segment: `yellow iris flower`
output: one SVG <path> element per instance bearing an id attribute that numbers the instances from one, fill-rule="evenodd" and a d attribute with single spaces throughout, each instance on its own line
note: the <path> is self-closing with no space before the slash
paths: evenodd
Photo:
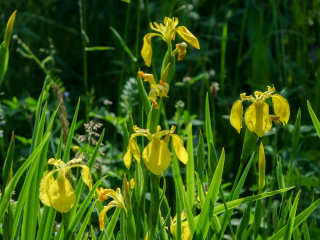
<path id="1" fill-rule="evenodd" d="M 120 187 L 119 189 L 118 187 L 116 191 L 115 191 L 112 189 L 106 189 L 101 192 L 101 196 L 105 195 L 104 196 L 113 198 L 113 201 L 109 202 L 109 203 L 106 207 L 105 205 L 102 211 L 101 210 L 99 217 L 100 229 L 102 232 L 104 225 L 104 218 L 106 214 L 111 208 L 115 207 L 119 207 L 125 211 L 127 215 L 127 210 L 124 203 L 124 199 L 121 193 Z M 100 201 L 100 198 L 99 199 Z"/>
<path id="2" fill-rule="evenodd" d="M 187 219 L 186 214 L 187 213 L 183 212 L 181 214 L 181 240 L 189 240 L 193 239 L 191 237 L 190 230 L 188 226 L 188 222 Z M 176 239 L 177 229 L 177 217 L 176 215 L 171 223 L 171 224 L 170 228 L 172 236 Z"/>
<path id="3" fill-rule="evenodd" d="M 148 100 L 152 103 L 155 109 L 158 109 L 158 105 L 157 100 L 158 97 L 168 97 L 169 87 L 169 86 L 166 82 L 167 77 L 169 69 L 170 63 L 169 63 L 163 73 L 161 77 L 160 84 L 157 84 L 155 80 L 154 81 L 154 76 L 151 74 L 145 73 L 139 69 L 138 74 L 140 77 L 144 78 L 145 81 L 149 81 L 150 85 L 150 91 L 148 96 Z"/>
<path id="4" fill-rule="evenodd" d="M 43 204 L 47 206 L 51 206 L 61 213 L 68 212 L 70 211 L 74 204 L 76 199 L 76 195 L 69 181 L 66 177 L 66 174 L 69 173 L 70 169 L 76 167 L 82 167 L 83 169 L 81 173 L 83 180 L 91 191 L 92 187 L 90 169 L 85 165 L 77 163 L 82 162 L 82 158 L 71 160 L 65 164 L 61 159 L 57 160 L 51 157 L 47 163 L 53 165 L 57 168 L 51 171 L 43 177 L 40 183 L 40 190 L 39 188 L 40 195 L 40 199 Z M 57 179 L 54 179 L 53 175 L 56 171 L 59 173 Z"/>
<path id="5" fill-rule="evenodd" d="M 272 88 L 268 85 L 268 91 L 263 93 L 259 91 L 254 91 L 255 98 L 251 95 L 246 97 L 246 93 L 240 94 L 241 100 L 237 100 L 233 105 L 231 110 L 230 121 L 231 125 L 240 133 L 242 127 L 243 109 L 242 102 L 245 100 L 251 101 L 252 103 L 246 111 L 245 116 L 245 121 L 246 125 L 251 132 L 254 132 L 260 137 L 269 132 L 272 126 L 272 120 L 277 121 L 281 121 L 284 126 L 288 122 L 290 115 L 290 108 L 287 100 L 278 94 L 273 94 L 275 91 L 274 85 Z M 271 97 L 274 109 L 276 116 L 269 115 L 269 105 L 264 101 L 269 98 Z"/>
<path id="6" fill-rule="evenodd" d="M 174 150 L 179 160 L 185 164 L 187 164 L 188 158 L 188 154 L 186 150 L 183 145 L 182 141 L 178 135 L 174 134 L 176 127 L 172 125 L 171 130 L 165 130 L 161 131 L 161 127 L 159 125 L 156 133 L 152 134 L 148 130 L 141 129 L 136 126 L 134 126 L 133 130 L 137 133 L 132 134 L 130 138 L 126 153 L 124 156 L 124 163 L 129 170 L 132 160 L 132 156 L 140 163 L 141 156 L 139 147 L 135 141 L 134 138 L 138 136 L 142 136 L 147 137 L 150 142 L 143 150 L 142 157 L 146 166 L 153 174 L 158 175 L 162 174 L 169 166 L 171 161 L 171 154 L 169 150 L 167 145 L 169 141 L 169 137 L 172 136 L 173 146 Z M 164 140 L 160 139 L 165 136 Z"/>
<path id="7" fill-rule="evenodd" d="M 141 52 L 141 54 L 144 60 L 146 65 L 150 67 L 151 64 L 152 54 L 151 38 L 155 36 L 158 36 L 168 43 L 171 43 L 171 40 L 175 40 L 175 34 L 177 33 L 187 42 L 197 49 L 200 49 L 199 41 L 198 40 L 185 26 L 181 26 L 177 27 L 178 23 L 179 23 L 178 18 L 173 17 L 172 19 L 165 16 L 164 20 L 164 24 L 160 23 L 160 26 L 159 24 L 154 22 L 155 28 L 151 22 L 150 24 L 150 28 L 159 33 L 150 33 L 145 35 L 143 39 L 143 46 Z"/>

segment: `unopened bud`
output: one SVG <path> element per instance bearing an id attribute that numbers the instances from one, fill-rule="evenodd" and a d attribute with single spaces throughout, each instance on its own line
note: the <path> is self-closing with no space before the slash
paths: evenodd
<path id="1" fill-rule="evenodd" d="M 14 23 L 16 14 L 16 10 L 11 16 L 8 21 L 7 24 L 5 35 L 5 39 L 4 40 L 6 48 L 8 49 L 9 47 L 10 42 L 13 28 Z"/>
<path id="2" fill-rule="evenodd" d="M 262 142 L 262 140 L 260 145 L 259 152 L 259 192 L 263 192 L 263 189 L 265 185 L 265 172 L 266 164 L 264 150 Z"/>

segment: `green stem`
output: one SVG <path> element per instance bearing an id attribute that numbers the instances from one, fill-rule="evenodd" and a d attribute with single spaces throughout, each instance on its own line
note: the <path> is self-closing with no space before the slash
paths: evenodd
<path id="1" fill-rule="evenodd" d="M 189 82 L 187 84 L 187 105 L 188 115 L 188 119 L 186 119 L 186 123 L 189 123 L 190 119 L 191 111 L 190 113 L 191 109 L 191 94 L 190 90 L 191 86 Z"/>
<path id="2" fill-rule="evenodd" d="M 151 203 L 150 207 L 149 224 L 149 233 L 148 231 L 149 240 L 153 240 L 155 237 L 157 222 L 159 212 L 160 204 L 160 197 L 159 190 L 160 178 L 161 176 L 154 175 L 153 173 L 150 173 L 151 193 Z"/>
<path id="3" fill-rule="evenodd" d="M 70 216 L 70 212 L 66 212 L 68 213 L 62 213 L 63 224 L 64 228 L 64 232 L 66 233 L 69 225 Z"/>

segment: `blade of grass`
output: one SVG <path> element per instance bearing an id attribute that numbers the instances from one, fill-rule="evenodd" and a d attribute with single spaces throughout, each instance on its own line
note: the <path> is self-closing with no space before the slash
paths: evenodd
<path id="1" fill-rule="evenodd" d="M 193 146 L 192 123 L 188 124 L 188 132 L 187 145 L 188 161 L 186 167 L 186 178 L 187 194 L 189 203 L 194 203 L 195 201 L 195 188 L 194 167 L 194 163 Z M 191 208 L 193 208 L 194 205 L 192 204 Z"/>
<path id="2" fill-rule="evenodd" d="M 307 101 L 308 110 L 314 125 L 319 136 L 320 138 L 320 123 L 311 106 L 308 100 Z"/>
<path id="3" fill-rule="evenodd" d="M 91 214 L 95 205 L 95 203 L 93 203 L 86 215 L 85 219 L 84 220 L 81 225 L 81 227 L 78 233 L 77 234 L 76 240 L 81 240 L 82 237 L 85 231 L 87 225 L 91 216 Z"/>
<path id="4" fill-rule="evenodd" d="M 69 134 L 65 148 L 65 149 L 62 161 L 66 163 L 68 160 L 73 137 L 76 124 L 77 120 L 78 113 L 80 104 L 80 100 L 79 98 L 78 102 L 71 126 L 69 133 Z"/>
<path id="5" fill-rule="evenodd" d="M 110 26 L 109 29 L 110 27 L 110 29 L 114 34 L 119 41 L 122 46 L 124 49 L 129 55 L 134 62 L 138 61 L 137 60 L 134 56 L 130 50 L 127 46 L 123 39 L 122 38 L 119 34 L 114 28 Z"/>

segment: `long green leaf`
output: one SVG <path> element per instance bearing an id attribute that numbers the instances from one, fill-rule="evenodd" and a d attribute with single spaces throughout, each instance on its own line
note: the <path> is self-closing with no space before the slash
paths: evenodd
<path id="1" fill-rule="evenodd" d="M 41 143 L 31 155 L 18 170 L 14 176 L 13 177 L 6 189 L 6 191 L 1 200 L 0 207 L 0 221 L 2 221 L 4 213 L 6 210 L 9 204 L 11 197 L 16 186 L 20 178 L 29 165 L 34 161 L 38 159 L 39 161 L 39 158 L 37 158 L 45 144 L 48 141 L 50 134 L 49 132 L 44 138 Z M 33 171 L 36 169 L 31 169 L 28 171 Z M 24 184 L 28 183 L 27 182 L 26 180 Z M 32 173 L 29 175 L 32 176 Z M 22 195 L 20 194 L 19 198 Z"/>
<path id="2" fill-rule="evenodd" d="M 182 192 L 183 187 L 183 183 L 182 178 L 180 172 L 179 166 L 179 162 L 174 151 L 172 153 L 172 166 L 174 179 L 175 185 L 177 189 L 175 190 L 178 192 Z M 181 207 L 184 208 L 183 201 L 183 199 L 181 198 L 179 198 L 180 204 Z M 173 145 L 172 148 L 173 150 Z"/>
<path id="3" fill-rule="evenodd" d="M 110 26 L 111 27 L 109 27 L 111 31 L 112 31 L 119 41 L 122 46 L 129 55 L 134 62 L 138 61 L 137 60 L 134 56 L 130 50 L 127 46 L 123 39 L 122 38 L 119 34 L 114 28 Z"/>
<path id="4" fill-rule="evenodd" d="M 84 200 L 75 216 L 72 220 L 65 234 L 64 239 L 67 240 L 71 239 L 73 233 L 76 227 L 84 213 L 87 207 L 91 201 L 96 191 L 96 190 L 104 179 L 108 176 L 107 175 L 101 178 L 100 178 L 92 188 L 92 189 L 88 194 L 85 200 Z"/>
<path id="5" fill-rule="evenodd" d="M 188 126 L 188 134 L 187 143 L 188 161 L 186 167 L 186 178 L 187 194 L 189 203 L 193 203 L 195 202 L 195 186 L 194 167 L 194 162 L 193 147 L 192 128 L 192 124 L 191 122 Z M 192 204 L 191 209 L 194 205 Z"/>
<path id="6" fill-rule="evenodd" d="M 206 237 L 209 226 L 209 222 L 208 220 L 213 214 L 217 198 L 219 191 L 219 187 L 221 183 L 224 164 L 225 158 L 225 153 L 223 148 L 222 150 L 219 162 L 210 185 L 206 199 L 203 207 L 200 214 L 199 221 L 197 225 L 195 235 L 196 233 L 195 238 L 200 240 L 204 240 Z"/>
<path id="7" fill-rule="evenodd" d="M 183 200 L 187 216 L 189 231 L 190 229 L 190 235 L 192 236 L 196 228 L 192 211 L 192 209 L 189 202 L 184 188 L 183 189 L 181 194 L 183 199 Z"/>
<path id="8" fill-rule="evenodd" d="M 69 133 L 69 134 L 65 148 L 65 149 L 62 161 L 66 163 L 68 160 L 71 146 L 73 137 L 76 124 L 77 120 L 78 113 L 80 104 L 80 100 L 79 98 L 78 103 L 76 109 L 71 126 Z"/>
<path id="9" fill-rule="evenodd" d="M 95 205 L 95 203 L 93 203 L 86 215 L 86 216 L 83 222 L 82 223 L 81 227 L 78 233 L 77 234 L 76 240 L 81 240 L 82 237 L 85 231 L 87 225 L 91 216 L 92 211 Z"/>
<path id="10" fill-rule="evenodd" d="M 11 173 L 13 170 L 13 158 L 15 142 L 14 136 L 14 132 L 12 132 L 12 135 L 9 147 L 5 161 L 3 168 L 3 186 L 5 187 L 7 184 L 9 180 L 9 177 Z M 3 189 L 3 194 L 5 193 L 5 189 Z"/>
<path id="11" fill-rule="evenodd" d="M 148 96 L 145 90 L 142 80 L 140 76 L 137 77 L 137 82 L 138 90 L 142 104 L 144 110 L 147 117 L 148 117 L 152 108 L 151 104 L 148 99 Z M 132 131 L 132 129 L 129 129 L 129 131 Z"/>
<path id="12" fill-rule="evenodd" d="M 311 106 L 308 100 L 307 101 L 308 110 L 314 125 L 319 136 L 320 138 L 320 123 Z"/>

